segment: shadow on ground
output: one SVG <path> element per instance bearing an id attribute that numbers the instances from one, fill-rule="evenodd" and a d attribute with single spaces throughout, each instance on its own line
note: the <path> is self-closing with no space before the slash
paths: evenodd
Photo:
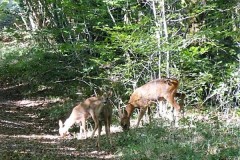
<path id="1" fill-rule="evenodd" d="M 59 138 L 58 133 L 58 123 L 47 118 L 49 117 L 42 118 L 38 116 L 40 111 L 46 109 L 53 103 L 58 103 L 59 100 L 54 101 L 40 100 L 33 101 L 31 100 L 21 100 L 17 99 L 13 100 L 9 97 L 5 99 L 0 95 L 0 145 L 0 159 L 42 159 L 115 159 L 112 153 L 116 152 L 115 151 L 114 147 L 110 147 L 107 142 L 105 135 L 102 136 L 101 141 L 102 144 L 101 149 L 96 148 L 95 145 L 96 138 L 92 139 L 88 138 L 83 140 L 71 139 L 63 139 Z M 3 95 L 3 89 L 1 93 Z"/>

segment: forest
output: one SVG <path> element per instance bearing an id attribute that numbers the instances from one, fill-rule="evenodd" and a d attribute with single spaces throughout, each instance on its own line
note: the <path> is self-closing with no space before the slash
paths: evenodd
<path id="1" fill-rule="evenodd" d="M 240 0 L 0 0 L 0 151 L 0 159 L 47 159 L 133 159 L 137 160 L 174 159 L 235 159 L 240 159 L 240 31 Z M 181 117 L 178 122 L 178 126 L 173 125 L 171 104 L 158 101 L 148 107 L 152 114 L 145 114 L 138 129 L 135 124 L 140 112 L 137 108 L 132 113 L 130 130 L 123 131 L 120 124 L 121 114 L 129 103 L 130 97 L 137 88 L 155 79 L 166 79 L 166 84 L 171 87 L 176 78 L 179 82 L 177 92 L 184 95 L 184 106 L 181 111 Z M 86 99 L 93 96 L 102 97 L 111 91 L 111 95 L 106 100 L 112 101 L 106 105 L 113 107 L 111 112 L 112 118 L 110 136 L 113 142 L 109 144 L 105 129 L 100 137 L 100 147 L 94 146 L 98 139 L 97 132 L 94 137 L 78 138 L 79 128 L 76 124 L 69 128 L 70 136 L 64 138 L 59 135 L 59 120 L 65 121 L 70 115 L 74 107 L 84 103 Z M 89 118 L 86 124 L 89 131 L 93 128 L 95 120 Z M 152 92 L 152 88 L 144 92 Z M 105 99 L 97 100 L 105 103 Z M 180 98 L 174 97 L 180 103 Z"/>

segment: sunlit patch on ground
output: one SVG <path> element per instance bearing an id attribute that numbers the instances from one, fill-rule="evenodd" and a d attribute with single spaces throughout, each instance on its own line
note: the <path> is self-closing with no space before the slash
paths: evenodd
<path id="1" fill-rule="evenodd" d="M 53 121 L 47 117 L 39 117 L 37 113 L 39 110 L 43 110 L 47 108 L 47 104 L 62 101 L 57 99 L 56 100 L 45 102 L 43 100 L 35 101 L 31 100 L 0 102 L 0 154 L 2 159 L 24 159 L 30 156 L 33 160 L 43 156 L 44 159 L 120 159 L 125 154 L 118 148 L 122 144 L 117 144 L 116 139 L 124 135 L 118 133 L 123 131 L 122 130 L 118 123 L 111 126 L 111 137 L 116 141 L 113 141 L 113 146 L 110 146 L 107 140 L 104 126 L 102 129 L 100 143 L 102 147 L 98 148 L 95 146 L 97 137 L 97 131 L 93 139 L 90 138 L 92 129 L 93 126 L 88 128 L 90 128 L 86 138 L 78 137 L 79 129 L 71 134 L 69 137 L 61 138 L 58 134 L 58 122 Z M 196 113 L 189 113 L 185 115 L 185 119 L 181 120 L 178 130 L 183 130 L 185 129 L 190 131 L 192 129 L 198 131 L 197 127 L 197 123 L 202 122 L 206 122 L 211 126 L 212 120 L 218 119 L 222 122 L 227 122 L 219 125 L 226 125 L 230 128 L 231 126 L 240 127 L 240 119 L 237 115 L 229 117 L 225 116 L 212 114 L 204 115 L 200 114 Z M 190 139 L 185 138 L 181 145 L 195 144 L 203 142 L 205 139 L 204 135 L 195 132 Z M 166 116 L 161 116 L 162 122 L 155 124 L 165 129 L 174 130 L 175 128 L 171 126 L 171 115 Z M 146 139 L 148 136 L 146 132 L 141 132 L 145 125 L 149 123 L 147 116 L 143 118 L 148 123 L 141 123 L 136 133 L 142 139 Z M 206 146 L 209 154 L 217 154 L 218 152 L 217 147 L 213 145 Z M 136 119 L 131 118 L 131 129 L 133 132 L 136 125 Z M 171 134 L 161 138 L 166 141 L 171 138 Z M 124 137 L 128 139 L 132 140 L 137 137 Z M 161 117 L 155 116 L 154 119 L 158 119 Z M 156 135 L 160 134 L 158 129 Z M 231 131 L 231 128 L 226 131 Z M 128 141 L 123 143 L 128 143 Z"/>
<path id="2" fill-rule="evenodd" d="M 30 107 L 43 106 L 53 103 L 59 102 L 63 102 L 64 100 L 58 98 L 54 98 L 52 99 L 36 100 L 31 100 L 27 99 L 21 100 L 9 100 L 2 102 L 0 102 L 1 105 L 9 105 L 17 107 Z"/>
<path id="3" fill-rule="evenodd" d="M 0 137 L 1 138 L 7 137 L 10 138 L 18 138 L 33 139 L 51 139 L 49 140 L 59 139 L 59 136 L 57 135 L 5 135 L 1 134 Z"/>
<path id="4" fill-rule="evenodd" d="M 78 158 L 85 159 L 111 159 L 115 156 L 112 154 L 113 150 L 110 146 L 102 150 L 95 146 L 97 137 L 97 131 L 93 139 L 89 138 L 92 132 L 88 132 L 87 139 L 77 139 L 75 135 L 65 138 L 61 138 L 58 134 L 58 122 L 53 122 L 47 118 L 40 118 L 36 112 L 40 110 L 44 109 L 44 105 L 61 101 L 62 100 L 56 99 L 55 100 L 39 101 L 28 100 L 16 101 L 8 101 L 0 102 L 0 141 L 1 145 L 0 149 L 0 153 L 4 159 L 7 157 L 11 159 L 21 159 L 27 157 L 38 158 L 43 155 L 48 159 L 53 159 L 53 157 L 57 159 L 74 159 Z M 112 133 L 122 131 L 118 126 L 113 126 L 111 129 Z M 106 139 L 101 137 L 101 144 L 107 146 L 109 145 Z M 103 127 L 102 135 L 106 136 L 105 135 L 105 128 Z"/>

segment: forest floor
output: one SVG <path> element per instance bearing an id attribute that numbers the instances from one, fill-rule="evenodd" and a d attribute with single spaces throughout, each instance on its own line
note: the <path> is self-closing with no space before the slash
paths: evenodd
<path id="1" fill-rule="evenodd" d="M 41 113 L 48 111 L 51 106 L 57 103 L 62 103 L 60 99 L 54 100 L 28 100 L 18 96 L 17 92 L 14 96 L 13 91 L 4 92 L 6 91 L 0 88 L 0 160 L 32 160 L 39 159 L 43 160 L 72 159 L 123 159 L 123 155 L 128 156 L 131 149 L 139 143 L 142 148 L 144 153 L 148 144 L 144 146 L 148 141 L 142 141 L 143 139 L 144 133 L 148 134 L 151 132 L 150 136 L 154 141 L 159 140 L 158 145 L 153 145 L 151 140 L 149 143 L 149 147 L 158 148 L 154 153 L 156 152 L 158 156 L 164 155 L 165 159 L 179 159 L 177 157 L 197 156 L 208 157 L 229 157 L 229 155 L 239 160 L 239 155 L 238 146 L 240 146 L 239 136 L 240 132 L 239 128 L 240 120 L 240 116 L 230 117 L 221 117 L 221 121 L 225 122 L 221 125 L 215 116 L 209 119 L 210 115 L 197 115 L 191 116 L 188 112 L 188 122 L 193 122 L 195 124 L 201 124 L 197 127 L 190 129 L 182 127 L 178 129 L 169 127 L 165 127 L 152 128 L 151 131 L 141 130 L 130 132 L 127 137 L 121 131 L 120 127 L 112 125 L 111 128 L 111 135 L 114 146 L 110 146 L 104 133 L 101 137 L 100 142 L 101 147 L 99 148 L 95 147 L 97 132 L 93 139 L 89 138 L 85 139 L 78 139 L 73 136 L 68 138 L 60 138 L 58 132 L 58 120 L 54 120 L 47 116 L 41 116 Z M 187 141 L 197 152 L 193 155 L 186 155 L 186 153 L 195 153 L 196 152 L 189 152 L 189 148 L 186 146 L 186 152 L 182 152 L 181 147 L 178 153 L 179 147 L 175 148 L 176 144 L 185 144 Z M 195 141 L 193 137 L 206 137 L 199 141 Z M 212 154 L 210 154 L 212 148 L 219 148 Z M 175 150 L 176 153 L 175 158 L 171 158 L 172 154 Z M 163 150 L 158 151 L 161 145 L 163 145 Z M 123 145 L 126 148 L 124 153 L 122 152 Z M 162 144 L 164 139 L 169 143 Z M 159 139 L 155 139 L 155 136 L 163 137 Z M 196 122 L 192 121 L 191 117 L 195 119 Z M 213 127 L 208 127 L 207 123 L 212 126 Z M 222 127 L 217 127 L 219 123 Z M 219 153 L 224 154 L 219 156 Z M 138 156 L 133 154 L 133 157 Z M 142 152 L 138 151 L 137 154 Z M 128 143 L 127 147 L 125 143 Z"/>
<path id="2" fill-rule="evenodd" d="M 19 100 L 3 97 L 4 93 L 3 90 L 0 90 L 0 155 L 0 159 L 8 160 L 17 159 L 77 159 L 113 159 L 117 158 L 112 154 L 116 152 L 116 150 L 114 147 L 110 147 L 105 135 L 101 136 L 100 144 L 102 147 L 98 148 L 95 146 L 97 131 L 94 138 L 81 139 L 79 140 L 75 138 L 60 138 L 58 134 L 58 121 L 53 121 L 47 117 L 43 118 L 39 116 L 39 112 L 46 109 L 52 105 L 48 105 L 55 102 L 40 100 L 33 101 L 29 100 Z M 112 138 L 118 134 L 112 133 Z"/>

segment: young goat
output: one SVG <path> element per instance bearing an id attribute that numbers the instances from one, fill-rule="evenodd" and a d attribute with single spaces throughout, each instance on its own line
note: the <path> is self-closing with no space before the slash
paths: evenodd
<path id="1" fill-rule="evenodd" d="M 106 135 L 107 136 L 110 143 L 112 146 L 112 142 L 110 134 L 110 128 L 112 120 L 112 106 L 109 101 L 108 101 L 106 105 L 105 105 L 101 108 L 100 113 L 98 119 L 98 138 L 96 146 L 100 147 L 99 140 L 100 142 L 100 137 L 102 129 L 102 122 L 104 122 Z"/>
<path id="2" fill-rule="evenodd" d="M 106 132 L 111 144 L 110 133 L 110 129 L 112 113 L 112 108 L 110 105 L 109 99 L 109 95 L 104 94 L 103 96 L 95 97 L 91 97 L 82 102 L 75 107 L 73 109 L 69 117 L 64 123 L 60 120 L 59 121 L 59 133 L 61 137 L 67 136 L 69 133 L 68 131 L 71 126 L 76 123 L 80 125 L 80 135 L 82 135 L 81 130 L 83 129 L 85 135 L 85 139 L 87 137 L 86 126 L 86 120 L 91 117 L 92 117 L 93 120 L 95 125 L 91 137 L 92 139 L 94 135 L 97 129 L 98 129 L 98 137 L 97 144 L 96 144 L 99 148 L 99 142 L 102 126 L 102 121 L 106 122 L 105 123 Z"/>

